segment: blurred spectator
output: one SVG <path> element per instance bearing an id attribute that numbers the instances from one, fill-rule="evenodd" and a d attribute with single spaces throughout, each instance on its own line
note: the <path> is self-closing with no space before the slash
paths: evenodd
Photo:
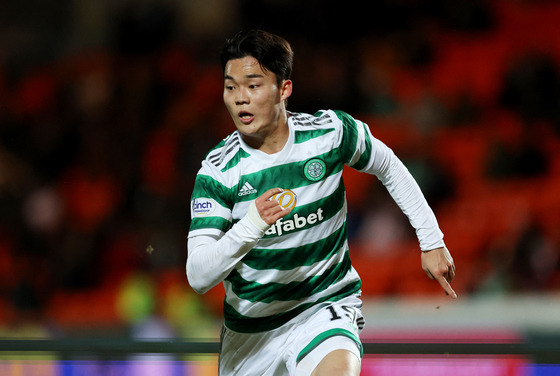
<path id="1" fill-rule="evenodd" d="M 505 75 L 500 100 L 500 104 L 506 108 L 512 110 L 528 123 L 538 120 L 547 120 L 553 122 L 560 131 L 560 71 L 557 63 L 549 55 L 542 53 L 530 52 L 514 60 Z"/>
<path id="2" fill-rule="evenodd" d="M 531 221 L 525 227 L 520 234 L 516 245 L 514 249 L 513 258 L 511 266 L 511 275 L 513 291 L 523 292 L 548 291 L 558 287 L 560 268 L 560 250 L 545 234 L 537 223 Z"/>
<path id="3" fill-rule="evenodd" d="M 425 155 L 410 159 L 403 157 L 406 166 L 418 183 L 423 193 L 431 207 L 437 211 L 442 204 L 453 199 L 456 193 L 456 183 L 450 172 L 446 170 L 438 160 L 426 152 Z"/>
<path id="4" fill-rule="evenodd" d="M 356 238 L 352 239 L 363 245 L 361 248 L 366 250 L 372 256 L 392 253 L 397 245 L 402 243 L 404 239 L 414 239 L 412 234 L 409 230 L 406 220 L 396 205 L 385 203 L 380 205 L 370 206 L 365 210 L 362 211 L 363 218 Z"/>
<path id="5" fill-rule="evenodd" d="M 549 161 L 541 144 L 542 140 L 539 133 L 512 117 L 507 115 L 500 117 L 495 125 L 496 129 L 496 137 L 490 151 L 487 162 L 486 172 L 489 177 L 498 179 L 503 178 L 529 178 L 542 176 L 549 170 Z"/>

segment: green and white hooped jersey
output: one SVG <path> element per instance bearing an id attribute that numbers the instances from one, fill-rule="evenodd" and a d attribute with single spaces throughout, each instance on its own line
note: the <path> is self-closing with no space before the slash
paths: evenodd
<path id="1" fill-rule="evenodd" d="M 238 264 L 224 281 L 226 292 L 224 307 L 226 325 L 233 330 L 243 332 L 254 332 L 274 329 L 319 302 L 334 300 L 359 292 L 361 281 L 351 265 L 347 241 L 347 214 L 344 185 L 342 179 L 343 166 L 353 160 L 368 159 L 368 131 L 366 125 L 341 112 L 325 111 L 314 115 L 294 114 L 289 118 L 290 134 L 288 142 L 281 152 L 271 155 L 246 147 L 238 132 L 234 132 L 208 153 L 197 176 L 192 198 L 192 219 L 189 236 L 200 234 L 222 235 L 246 214 L 249 204 L 267 190 L 276 187 L 290 190 L 289 196 L 281 199 L 295 201 L 295 206 L 288 216 L 277 221 L 251 251 Z M 354 157 L 358 150 L 363 150 L 359 158 Z"/>
<path id="2" fill-rule="evenodd" d="M 287 190 L 280 200 L 283 205 L 295 205 L 289 215 L 277 221 L 241 260 L 224 280 L 226 295 L 224 306 L 225 324 L 229 329 L 240 332 L 257 332 L 275 329 L 317 303 L 335 300 L 360 292 L 361 282 L 350 261 L 347 237 L 347 209 L 342 175 L 344 164 L 359 170 L 373 173 L 384 166 L 375 166 L 374 140 L 367 125 L 342 112 L 328 110 L 312 114 L 292 114 L 289 118 L 290 138 L 282 151 L 271 155 L 248 147 L 242 140 L 238 132 L 234 132 L 208 153 L 197 176 L 191 202 L 191 222 L 189 238 L 201 235 L 223 236 L 233 225 L 246 215 L 250 204 L 268 189 L 279 187 Z"/>

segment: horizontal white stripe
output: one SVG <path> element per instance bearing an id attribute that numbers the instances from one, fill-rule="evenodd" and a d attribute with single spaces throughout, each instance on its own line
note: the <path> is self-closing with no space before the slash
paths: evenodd
<path id="1" fill-rule="evenodd" d="M 211 198 L 201 197 L 191 201 L 190 205 L 191 213 L 191 218 L 221 217 L 231 222 L 232 218 L 230 209 L 221 205 L 215 200 Z"/>
<path id="2" fill-rule="evenodd" d="M 270 303 L 252 302 L 238 298 L 231 289 L 230 283 L 226 281 L 224 283 L 226 290 L 226 301 L 229 304 L 241 314 L 248 317 L 255 318 L 264 317 L 286 312 L 306 303 L 315 302 L 334 293 L 350 282 L 358 279 L 359 277 L 356 271 L 352 268 L 350 272 L 341 280 L 322 291 L 306 299 L 289 301 L 274 301 Z"/>
<path id="3" fill-rule="evenodd" d="M 296 268 L 289 270 L 268 269 L 260 270 L 254 269 L 244 264 L 240 264 L 241 267 L 237 269 L 241 276 L 243 278 L 248 281 L 256 282 L 260 284 L 277 283 L 287 284 L 291 282 L 300 282 L 312 276 L 321 275 L 329 268 L 339 263 L 344 259 L 345 253 L 348 248 L 347 242 L 345 242 L 342 249 L 338 250 L 337 254 L 326 260 L 322 260 L 307 266 L 299 266 Z"/>

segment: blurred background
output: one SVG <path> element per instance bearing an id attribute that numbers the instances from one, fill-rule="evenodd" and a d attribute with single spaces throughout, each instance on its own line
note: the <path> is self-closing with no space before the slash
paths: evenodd
<path id="1" fill-rule="evenodd" d="M 289 102 L 290 111 L 313 113 L 324 108 L 345 110 L 369 125 L 373 134 L 393 149 L 415 177 L 436 214 L 458 269 L 453 285 L 460 299 L 448 301 L 437 283 L 428 279 L 421 270 L 417 240 L 406 219 L 376 178 L 345 170 L 349 207 L 351 257 L 362 277 L 368 338 L 418 337 L 485 333 L 483 337 L 516 338 L 527 332 L 560 332 L 560 3 L 546 0 L 384 0 L 364 4 L 360 1 L 232 0 L 12 0 L 0 2 L 0 334 L 1 338 L 101 336 L 140 338 L 218 338 L 220 328 L 223 291 L 220 286 L 204 296 L 196 295 L 187 284 L 185 268 L 190 197 L 196 173 L 206 152 L 234 129 L 222 102 L 222 74 L 216 54 L 225 40 L 240 29 L 260 27 L 286 37 L 295 49 L 294 93 Z"/>

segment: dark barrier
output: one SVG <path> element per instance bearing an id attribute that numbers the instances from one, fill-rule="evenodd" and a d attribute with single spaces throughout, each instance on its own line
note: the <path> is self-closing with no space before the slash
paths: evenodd
<path id="1" fill-rule="evenodd" d="M 98 358 L 109 359 L 123 359 L 134 354 L 217 354 L 219 350 L 219 343 L 212 341 L 165 340 L 141 341 L 126 339 L 89 338 L 81 339 L 18 339 L 0 340 L 0 352 L 16 354 L 31 353 L 51 353 L 61 359 L 73 359 L 94 355 Z M 539 363 L 560 363 L 560 336 L 534 336 L 521 343 L 370 343 L 364 343 L 364 354 L 394 355 L 520 355 Z"/>

